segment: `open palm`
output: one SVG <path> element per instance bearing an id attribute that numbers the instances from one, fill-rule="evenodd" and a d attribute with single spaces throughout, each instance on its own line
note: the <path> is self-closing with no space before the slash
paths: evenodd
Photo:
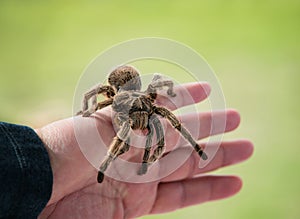
<path id="1" fill-rule="evenodd" d="M 178 169 L 168 175 L 151 182 L 139 183 L 124 182 L 106 176 L 102 184 L 98 184 L 96 179 L 97 171 L 86 158 L 82 152 L 82 146 L 87 147 L 91 145 L 79 145 L 74 126 L 74 118 L 69 118 L 48 125 L 36 131 L 44 142 L 49 153 L 54 177 L 52 196 L 46 207 L 38 218 L 133 218 L 145 215 L 169 212 L 180 208 L 213 200 L 225 198 L 235 194 L 240 190 L 242 184 L 240 178 L 233 176 L 223 176 L 199 175 L 219 168 L 243 161 L 251 156 L 253 149 L 251 142 L 244 140 L 239 140 L 221 143 L 220 147 L 210 163 L 203 168 L 198 168 L 199 156 L 195 151 Z M 226 114 L 226 132 L 234 130 L 239 124 L 239 114 L 233 110 L 221 112 L 194 113 L 180 116 L 181 120 L 185 121 L 184 125 L 189 129 L 199 122 L 202 124 L 197 135 L 198 140 L 220 133 L 222 129 L 211 129 L 212 117 L 222 119 Z M 200 102 L 206 98 L 210 89 L 207 83 L 191 83 L 175 88 L 176 96 L 171 100 L 159 94 L 156 104 L 165 106 L 172 110 L 184 106 Z M 115 134 L 112 124 L 109 108 L 97 112 L 91 118 L 75 117 L 76 124 L 80 124 L 80 128 L 86 135 L 89 140 L 88 136 L 96 124 L 97 129 L 103 138 L 104 145 L 108 145 Z M 183 140 L 181 147 L 174 147 L 179 138 L 179 134 L 166 122 L 166 154 L 171 151 L 175 154 L 183 154 L 190 150 L 190 146 Z M 127 160 L 140 161 L 141 153 L 133 148 L 123 157 Z M 158 161 L 158 166 L 164 167 L 163 161 Z M 99 146 L 99 141 L 91 143 Z M 193 99 L 185 97 L 186 93 Z"/>

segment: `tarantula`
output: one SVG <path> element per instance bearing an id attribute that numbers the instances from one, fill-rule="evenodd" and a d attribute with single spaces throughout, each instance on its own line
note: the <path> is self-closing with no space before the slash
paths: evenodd
<path id="1" fill-rule="evenodd" d="M 196 142 L 192 137 L 188 130 L 181 124 L 174 114 L 164 107 L 157 106 L 154 102 L 157 96 L 157 90 L 167 86 L 167 94 L 172 97 L 176 96 L 173 90 L 173 81 L 163 79 L 161 75 L 155 75 L 145 91 L 141 93 L 141 79 L 139 73 L 134 67 L 125 65 L 117 68 L 111 72 L 108 78 L 109 85 L 99 85 L 84 94 L 82 109 L 76 114 L 87 117 L 96 111 L 105 107 L 111 105 L 116 114 L 114 121 L 120 128 L 110 145 L 106 156 L 102 162 L 98 171 L 98 175 L 97 180 L 100 184 L 104 178 L 104 173 L 110 163 L 120 155 L 128 151 L 130 147 L 130 139 L 129 135 L 130 129 L 134 130 L 138 129 L 143 130 L 147 130 L 145 149 L 141 166 L 138 175 L 146 174 L 149 164 L 155 162 L 161 156 L 164 151 L 165 145 L 163 129 L 162 125 L 157 116 L 158 115 L 168 120 L 174 128 L 178 130 L 187 141 L 191 144 L 202 159 L 205 160 L 208 158 L 201 147 Z M 155 129 L 157 140 L 157 146 L 150 157 L 151 145 Z M 105 100 L 98 103 L 96 98 L 100 93 L 107 97 Z M 92 98 L 92 105 L 89 110 L 88 103 Z"/>

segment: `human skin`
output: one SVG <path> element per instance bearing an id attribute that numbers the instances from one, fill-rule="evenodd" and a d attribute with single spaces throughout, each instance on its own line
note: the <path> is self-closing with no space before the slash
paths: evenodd
<path id="1" fill-rule="evenodd" d="M 94 123 L 103 138 L 104 145 L 98 146 L 106 147 L 115 135 L 109 107 L 99 111 L 90 117 L 83 117 L 79 116 L 58 121 L 35 130 L 44 143 L 49 155 L 54 178 L 52 195 L 46 207 L 40 214 L 39 218 L 133 218 L 139 217 L 144 215 L 170 212 L 180 208 L 229 197 L 237 193 L 242 188 L 242 180 L 237 176 L 226 176 L 208 175 L 207 173 L 217 169 L 244 161 L 252 155 L 253 146 L 250 141 L 241 139 L 231 141 L 221 142 L 218 150 L 208 165 L 203 168 L 198 168 L 199 156 L 195 151 L 178 169 L 168 175 L 151 182 L 135 183 L 120 181 L 106 176 L 101 184 L 96 182 L 97 170 L 86 158 L 82 152 L 81 147 L 88 147 L 88 145 L 79 145 L 75 135 L 74 119 L 86 133 L 90 132 Z M 212 117 L 220 120 L 226 116 L 225 133 L 237 128 L 240 122 L 240 117 L 238 111 L 230 109 L 225 111 L 192 113 L 178 117 L 185 122 L 186 128 L 193 127 L 197 121 L 201 123 L 197 141 L 225 131 L 218 128 L 211 130 Z M 203 101 L 210 94 L 210 86 L 206 83 L 189 83 L 175 88 L 176 97 L 172 98 L 172 102 L 163 95 L 159 95 L 155 104 L 167 107 L 171 110 Z M 167 131 L 166 138 L 166 153 L 171 151 L 180 154 L 186 151 L 188 147 L 173 147 L 178 139 L 179 133 L 171 127 L 169 123 L 165 123 Z M 132 153 L 136 149 L 131 149 L 125 157 L 130 160 L 137 160 L 137 153 Z M 183 140 L 182 144 L 189 145 Z M 186 97 L 187 92 L 191 98 Z M 160 161 L 156 161 L 161 165 Z"/>

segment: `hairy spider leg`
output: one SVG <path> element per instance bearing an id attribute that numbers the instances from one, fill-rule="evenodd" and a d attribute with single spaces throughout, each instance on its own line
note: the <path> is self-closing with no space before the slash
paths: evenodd
<path id="1" fill-rule="evenodd" d="M 159 115 L 169 120 L 173 127 L 177 129 L 182 135 L 185 139 L 189 141 L 192 146 L 193 146 L 195 150 L 203 160 L 207 160 L 208 158 L 206 154 L 200 146 L 196 142 L 193 138 L 189 132 L 179 121 L 174 114 L 167 109 L 162 107 L 159 107 L 155 106 L 154 108 L 154 112 Z"/>
<path id="2" fill-rule="evenodd" d="M 107 168 L 112 161 L 118 156 L 118 152 L 124 143 L 124 139 L 126 139 L 127 140 L 130 129 L 130 126 L 128 122 L 124 122 L 121 127 L 117 134 L 113 139 L 112 143 L 110 144 L 109 149 L 106 156 L 102 162 L 99 169 L 97 179 L 98 183 L 101 183 L 103 181 L 104 177 L 104 173 Z"/>
<path id="3" fill-rule="evenodd" d="M 152 163 L 154 162 L 161 156 L 165 149 L 165 145 L 164 132 L 163 127 L 160 121 L 156 115 L 152 115 L 152 121 L 155 128 L 157 139 L 157 146 L 153 153 L 151 157 L 149 158 L 148 163 Z"/>
<path id="4" fill-rule="evenodd" d="M 174 85 L 173 81 L 165 79 L 163 79 L 161 75 L 155 74 L 153 78 L 151 83 L 149 84 L 147 89 L 146 92 L 150 94 L 151 97 L 151 93 L 156 93 L 156 90 L 160 88 L 163 88 L 164 86 L 168 87 L 167 94 L 172 97 L 175 97 L 176 95 L 173 89 Z"/>
<path id="5" fill-rule="evenodd" d="M 115 159 L 119 156 L 123 154 L 129 150 L 130 146 L 130 137 L 128 137 L 126 141 L 125 140 L 124 144 L 122 144 L 117 153 L 114 159 Z"/>
<path id="6" fill-rule="evenodd" d="M 92 107 L 92 108 L 83 112 L 82 115 L 83 117 L 87 117 L 90 116 L 90 115 L 98 110 L 99 110 L 112 104 L 113 102 L 113 98 L 109 98 L 109 99 L 104 100 L 98 103 L 96 102 L 96 106 L 97 105 L 96 107 Z M 95 101 L 97 101 L 97 99 L 95 95 L 93 98 L 93 99 L 95 98 Z M 92 101 L 94 102 L 94 100 Z"/>
<path id="7" fill-rule="evenodd" d="M 93 113 L 98 109 L 97 99 L 97 95 L 105 93 L 108 98 L 112 97 L 116 94 L 115 93 L 114 89 L 110 86 L 106 85 L 102 85 L 100 84 L 90 90 L 86 93 L 85 92 L 82 104 L 82 110 L 77 113 L 76 115 L 80 115 L 81 114 L 85 117 L 87 117 Z M 89 108 L 88 103 L 89 99 L 91 99 L 92 97 L 92 105 L 90 109 L 87 108 Z"/>
<path id="8" fill-rule="evenodd" d="M 109 150 L 106 156 L 102 162 L 100 167 L 98 173 L 97 179 L 98 183 L 102 183 L 102 182 L 104 178 L 104 173 L 108 166 L 111 162 L 115 158 L 120 146 L 123 144 L 123 141 L 116 136 L 117 137 L 114 137 L 109 149 Z"/>
<path id="9" fill-rule="evenodd" d="M 109 98 L 109 99 L 104 100 L 98 103 L 96 109 L 97 110 L 99 110 L 112 104 L 113 102 L 113 98 Z"/>
<path id="10" fill-rule="evenodd" d="M 149 123 L 147 128 L 148 130 L 146 142 L 145 148 L 144 152 L 142 165 L 138 173 L 140 175 L 145 174 L 147 172 L 148 164 L 148 160 L 150 156 L 150 153 L 152 145 L 152 140 L 154 132 L 153 129 L 153 125 L 150 123 Z"/>

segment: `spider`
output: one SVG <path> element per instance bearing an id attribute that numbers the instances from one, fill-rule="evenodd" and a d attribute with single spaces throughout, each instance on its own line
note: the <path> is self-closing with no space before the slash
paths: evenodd
<path id="1" fill-rule="evenodd" d="M 138 71 L 133 66 L 124 65 L 118 67 L 109 74 L 108 81 L 108 85 L 98 85 L 84 94 L 82 109 L 76 114 L 86 117 L 99 110 L 110 105 L 116 113 L 114 121 L 120 128 L 110 145 L 107 154 L 103 160 L 98 171 L 97 181 L 100 183 L 104 180 L 104 173 L 112 161 L 122 154 L 128 151 L 130 147 L 130 139 L 129 134 L 130 130 L 147 130 L 146 143 L 141 167 L 137 174 L 142 175 L 146 173 L 149 165 L 157 160 L 163 154 L 165 147 L 164 133 L 163 128 L 158 116 L 162 117 L 168 120 L 174 128 L 178 130 L 185 139 L 193 146 L 195 150 L 204 161 L 208 158 L 203 150 L 192 137 L 188 130 L 183 126 L 173 113 L 166 108 L 155 105 L 157 94 L 157 90 L 167 86 L 167 94 L 172 97 L 176 96 L 173 90 L 173 81 L 164 79 L 159 75 L 155 74 L 152 81 L 144 92 L 141 92 L 141 79 Z M 152 138 L 155 130 L 156 134 L 157 146 L 150 157 Z M 102 94 L 107 98 L 103 101 L 97 103 L 97 95 Z M 92 105 L 89 109 L 88 103 L 91 98 Z"/>

